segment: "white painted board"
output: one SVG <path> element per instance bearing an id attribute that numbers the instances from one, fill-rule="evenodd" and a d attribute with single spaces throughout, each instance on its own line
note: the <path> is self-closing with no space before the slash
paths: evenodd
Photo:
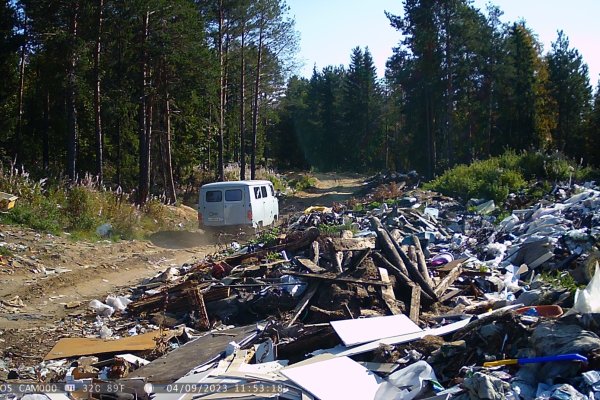
<path id="1" fill-rule="evenodd" d="M 319 362 L 311 363 L 296 367 L 291 366 L 279 372 L 310 393 L 321 400 L 362 399 L 373 399 L 383 380 L 379 377 L 358 363 L 347 357 L 334 357 Z"/>
<path id="2" fill-rule="evenodd" d="M 346 346 L 352 346 L 390 337 L 410 334 L 423 331 L 419 327 L 405 315 L 397 314 L 399 315 L 343 320 L 330 322 L 335 331 Z"/>

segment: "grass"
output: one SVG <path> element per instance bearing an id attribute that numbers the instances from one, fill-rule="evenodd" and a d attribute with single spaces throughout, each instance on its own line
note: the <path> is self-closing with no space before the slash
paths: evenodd
<path id="1" fill-rule="evenodd" d="M 571 274 L 565 271 L 551 271 L 549 272 L 542 272 L 539 279 L 550 284 L 551 284 L 555 287 L 561 287 L 566 289 L 573 293 L 578 289 L 586 288 L 586 285 L 581 285 L 577 283 L 574 279 Z"/>
<path id="2" fill-rule="evenodd" d="M 0 246 L 0 256 L 10 257 L 13 254 L 11 250 L 5 246 Z"/>
<path id="3" fill-rule="evenodd" d="M 48 179 L 34 180 L 25 172 L 12 169 L 8 171 L 0 171 L 0 190 L 19 196 L 14 208 L 5 213 L 0 214 L 0 223 L 25 226 L 35 230 L 59 235 L 65 232 L 69 233 L 69 237 L 74 240 L 97 240 L 104 239 L 95 232 L 98 226 L 109 223 L 112 227 L 108 240 L 142 238 L 151 233 L 166 228 L 174 228 L 169 208 L 156 199 L 149 200 L 142 208 L 135 205 L 129 195 L 110 191 L 93 184 L 93 179 L 85 179 L 79 184 L 71 185 L 63 181 L 52 181 Z"/>
<path id="4" fill-rule="evenodd" d="M 352 231 L 353 235 L 359 231 L 350 223 L 346 223 L 348 224 L 337 225 L 319 224 L 317 227 L 321 235 L 328 236 L 340 236 L 341 232 L 347 230 Z"/>
<path id="5" fill-rule="evenodd" d="M 280 232 L 279 228 L 275 227 L 269 229 L 262 232 L 255 238 L 249 241 L 250 244 L 264 244 L 264 247 L 270 247 L 278 244 L 278 239 Z"/>

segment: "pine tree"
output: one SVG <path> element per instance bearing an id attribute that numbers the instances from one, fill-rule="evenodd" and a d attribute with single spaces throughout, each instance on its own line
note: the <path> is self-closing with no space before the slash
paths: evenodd
<path id="1" fill-rule="evenodd" d="M 556 147 L 572 156 L 581 156 L 583 152 L 583 122 L 590 108 L 591 94 L 591 87 L 589 81 L 588 69 L 581 56 L 577 50 L 569 47 L 569 40 L 563 31 L 559 31 L 557 40 L 552 45 L 552 50 L 547 56 L 549 75 L 549 80 L 548 84 L 550 92 L 557 106 L 557 125 L 552 134 Z"/>

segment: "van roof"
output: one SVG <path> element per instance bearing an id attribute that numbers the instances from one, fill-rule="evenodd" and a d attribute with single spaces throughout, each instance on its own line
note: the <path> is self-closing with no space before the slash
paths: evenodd
<path id="1" fill-rule="evenodd" d="M 201 187 L 203 189 L 219 188 L 228 187 L 251 186 L 262 185 L 271 185 L 272 183 L 267 180 L 244 180 L 242 181 L 233 181 L 217 182 L 206 184 Z"/>

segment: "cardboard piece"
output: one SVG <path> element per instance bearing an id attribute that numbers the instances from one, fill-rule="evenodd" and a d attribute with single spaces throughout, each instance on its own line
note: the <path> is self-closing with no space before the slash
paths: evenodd
<path id="1" fill-rule="evenodd" d="M 49 360 L 74 357 L 98 354 L 153 350 L 156 345 L 156 339 L 163 335 L 168 339 L 181 334 L 181 330 L 162 331 L 157 330 L 152 332 L 147 333 L 115 340 L 106 340 L 95 338 L 64 338 L 59 340 L 45 357 L 44 360 Z"/>

